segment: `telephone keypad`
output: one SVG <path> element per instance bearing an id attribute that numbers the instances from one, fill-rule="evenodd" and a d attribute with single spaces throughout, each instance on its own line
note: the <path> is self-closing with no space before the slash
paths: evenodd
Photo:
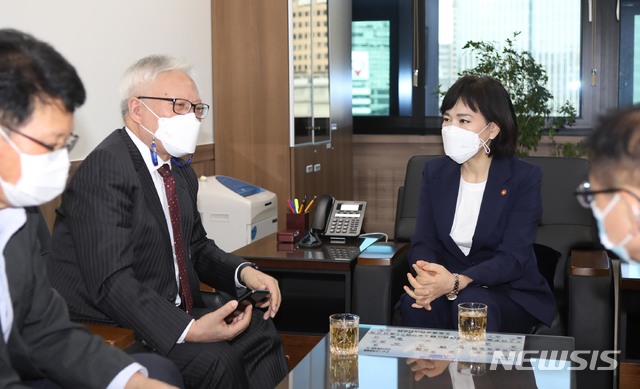
<path id="1" fill-rule="evenodd" d="M 343 246 L 327 245 L 326 248 L 330 258 L 334 260 L 351 260 L 355 258 L 361 251 L 359 246 Z"/>

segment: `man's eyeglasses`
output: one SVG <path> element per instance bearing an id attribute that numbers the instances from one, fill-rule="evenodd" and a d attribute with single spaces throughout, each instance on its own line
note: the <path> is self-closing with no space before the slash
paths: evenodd
<path id="1" fill-rule="evenodd" d="M 67 138 L 62 146 L 58 146 L 50 144 L 45 143 L 32 137 L 21 132 L 7 127 L 3 127 L 9 131 L 19 135 L 47 149 L 52 152 L 58 149 L 65 148 L 69 151 L 71 151 L 77 142 L 79 136 L 73 133 Z"/>
<path id="2" fill-rule="evenodd" d="M 160 97 L 142 96 L 138 96 L 137 99 L 147 99 L 167 101 L 172 102 L 173 108 L 174 113 L 178 114 L 183 115 L 187 114 L 192 111 L 195 113 L 196 118 L 200 119 L 204 119 L 207 115 L 209 111 L 210 107 L 208 104 L 202 103 L 193 103 L 188 100 L 180 98 L 168 98 Z"/>
<path id="3" fill-rule="evenodd" d="M 595 195 L 600 194 L 606 193 L 625 192 L 629 194 L 639 201 L 640 201 L 640 196 L 634 193 L 629 190 L 622 188 L 613 188 L 597 190 L 592 190 L 591 184 L 587 180 L 578 186 L 575 191 L 576 198 L 578 202 L 582 207 L 586 208 L 590 208 L 592 203 L 595 199 Z"/>

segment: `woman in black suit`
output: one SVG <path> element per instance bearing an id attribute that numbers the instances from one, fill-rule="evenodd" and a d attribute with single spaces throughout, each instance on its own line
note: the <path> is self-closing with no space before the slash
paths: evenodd
<path id="1" fill-rule="evenodd" d="M 457 329 L 457 303 L 462 302 L 480 302 L 488 305 L 488 331 L 527 332 L 539 321 L 550 326 L 555 314 L 555 300 L 547 283 L 538 271 L 533 246 L 542 209 L 540 195 L 541 169 L 514 157 L 517 146 L 518 132 L 515 113 L 508 93 L 500 83 L 489 77 L 467 75 L 459 79 L 445 95 L 441 108 L 443 119 L 442 136 L 446 156 L 425 163 L 415 234 L 412 239 L 409 260 L 412 273 L 408 274 L 408 284 L 399 304 L 402 324 L 406 326 Z"/>

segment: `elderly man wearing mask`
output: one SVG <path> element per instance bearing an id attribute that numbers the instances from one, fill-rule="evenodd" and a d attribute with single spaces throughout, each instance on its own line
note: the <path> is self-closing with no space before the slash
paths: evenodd
<path id="1" fill-rule="evenodd" d="M 140 59 L 126 71 L 121 82 L 121 110 L 125 126 L 114 131 L 88 155 L 76 172 L 64 194 L 54 227 L 52 257 L 47 268 L 52 284 L 67 299 L 72 319 L 128 327 L 135 331 L 138 341 L 134 346 L 167 356 L 179 366 L 188 387 L 209 388 L 213 387 L 238 388 L 253 387 L 272 388 L 287 375 L 287 364 L 279 336 L 271 319 L 279 309 L 281 298 L 277 281 L 241 258 L 223 251 L 206 234 L 196 205 L 198 180 L 188 158 L 195 150 L 201 120 L 208 114 L 209 106 L 201 100 L 190 66 L 181 60 L 161 55 L 154 55 Z M 245 288 L 269 290 L 269 300 L 256 306 L 265 312 L 251 308 L 227 321 L 239 303 L 232 297 Z M 201 281 L 219 290 L 217 296 L 198 290 Z"/>

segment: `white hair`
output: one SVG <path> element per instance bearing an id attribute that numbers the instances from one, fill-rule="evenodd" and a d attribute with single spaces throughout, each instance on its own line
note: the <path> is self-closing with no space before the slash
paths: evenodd
<path id="1" fill-rule="evenodd" d="M 128 112 L 128 100 L 132 97 L 138 96 L 144 86 L 153 81 L 161 73 L 169 71 L 181 71 L 190 77 L 194 82 L 196 89 L 198 89 L 193 72 L 192 66 L 184 60 L 164 55 L 151 55 L 141 59 L 127 69 L 122 78 L 120 84 L 121 112 L 124 118 Z"/>

